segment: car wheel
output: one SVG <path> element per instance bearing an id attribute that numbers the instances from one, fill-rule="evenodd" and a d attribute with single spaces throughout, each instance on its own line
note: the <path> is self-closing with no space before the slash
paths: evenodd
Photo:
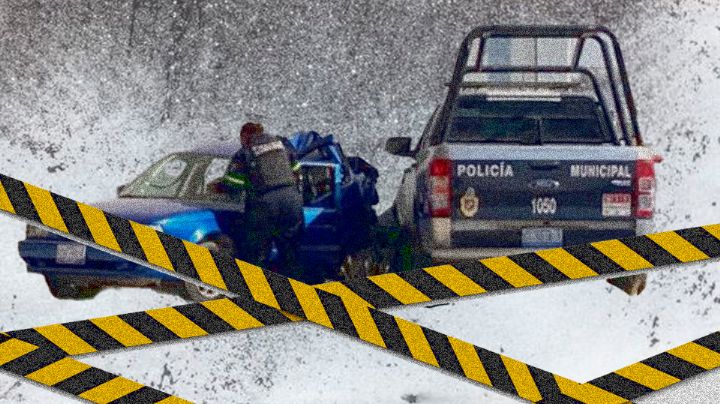
<path id="1" fill-rule="evenodd" d="M 196 302 L 200 302 L 210 300 L 221 298 L 223 295 L 219 292 L 209 287 L 197 285 L 189 282 L 185 282 L 185 298 Z M 234 245 L 231 239 L 224 235 L 220 235 L 205 240 L 199 243 L 199 245 L 204 247 L 211 251 L 217 252 L 220 251 L 233 256 L 235 256 Z"/>
<path id="2" fill-rule="evenodd" d="M 92 298 L 100 292 L 100 288 L 95 288 L 89 287 L 86 283 L 74 278 L 65 276 L 57 276 L 45 275 L 45 279 L 50 292 L 55 298 L 62 299 L 71 299 L 75 300 L 88 299 Z"/>
<path id="3" fill-rule="evenodd" d="M 195 283 L 185 282 L 185 298 L 192 301 L 199 302 L 218 299 L 224 296 L 221 293 L 211 288 L 194 284 Z"/>
<path id="4" fill-rule="evenodd" d="M 372 248 L 367 248 L 345 256 L 340 271 L 342 277 L 347 280 L 362 278 L 374 275 L 378 275 L 390 272 L 390 259 L 383 253 Z"/>
<path id="5" fill-rule="evenodd" d="M 634 296 L 638 295 L 645 289 L 647 276 L 646 274 L 637 274 L 639 275 L 634 275 L 616 278 L 608 279 L 607 282 L 616 287 L 620 289 L 630 296 Z"/>

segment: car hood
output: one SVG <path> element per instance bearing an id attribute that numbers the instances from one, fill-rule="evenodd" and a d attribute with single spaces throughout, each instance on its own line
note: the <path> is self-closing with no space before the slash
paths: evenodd
<path id="1" fill-rule="evenodd" d="M 209 208 L 201 206 L 169 199 L 153 198 L 131 198 L 127 197 L 94 203 L 93 205 L 107 212 L 123 218 L 146 224 L 150 224 L 167 217 L 180 213 L 184 213 L 205 210 Z"/>

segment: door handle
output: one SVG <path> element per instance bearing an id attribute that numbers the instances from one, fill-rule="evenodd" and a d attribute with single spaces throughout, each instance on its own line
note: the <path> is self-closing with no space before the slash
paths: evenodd
<path id="1" fill-rule="evenodd" d="M 556 169 L 560 167 L 561 163 L 560 161 L 541 161 L 537 162 L 530 162 L 529 164 L 532 169 L 537 170 L 551 170 Z"/>

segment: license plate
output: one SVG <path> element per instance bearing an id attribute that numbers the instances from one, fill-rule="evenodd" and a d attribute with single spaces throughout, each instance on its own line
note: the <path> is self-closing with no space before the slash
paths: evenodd
<path id="1" fill-rule="evenodd" d="M 563 245 L 563 230 L 556 228 L 526 228 L 522 230 L 522 247 L 531 248 L 544 248 L 559 247 Z"/>
<path id="2" fill-rule="evenodd" d="M 604 217 L 621 216 L 630 216 L 632 212 L 631 197 L 630 193 L 605 193 L 602 197 L 602 214 Z"/>
<path id="3" fill-rule="evenodd" d="M 81 265 L 85 263 L 86 257 L 86 246 L 81 244 L 71 243 L 63 243 L 57 245 L 56 254 L 56 262 L 59 264 L 64 264 Z"/>

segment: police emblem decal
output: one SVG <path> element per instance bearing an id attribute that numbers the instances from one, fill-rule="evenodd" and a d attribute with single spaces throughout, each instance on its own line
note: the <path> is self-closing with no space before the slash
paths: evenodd
<path id="1" fill-rule="evenodd" d="M 470 187 L 466 191 L 464 195 L 460 199 L 460 212 L 466 217 L 472 217 L 476 214 L 478 210 L 479 198 L 476 196 L 474 188 Z"/>

